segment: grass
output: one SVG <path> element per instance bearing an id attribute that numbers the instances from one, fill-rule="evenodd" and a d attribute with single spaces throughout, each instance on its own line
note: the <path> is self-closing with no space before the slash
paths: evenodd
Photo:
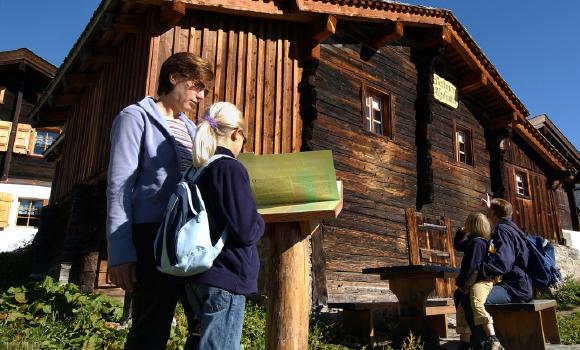
<path id="1" fill-rule="evenodd" d="M 558 316 L 558 323 L 559 324 L 561 340 L 563 344 L 580 344 L 580 312 L 575 312 L 566 316 Z"/>

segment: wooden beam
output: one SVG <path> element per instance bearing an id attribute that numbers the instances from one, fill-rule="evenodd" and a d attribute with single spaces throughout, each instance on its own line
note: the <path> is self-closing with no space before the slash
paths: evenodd
<path id="1" fill-rule="evenodd" d="M 496 116 L 492 116 L 488 125 L 488 129 L 494 130 L 508 128 L 512 128 L 514 124 L 518 121 L 519 117 L 519 113 L 515 111 L 508 114 Z"/>
<path id="2" fill-rule="evenodd" d="M 81 95 L 79 94 L 54 94 L 56 95 L 49 96 L 48 103 L 49 107 L 61 107 L 70 106 L 74 104 L 80 99 Z"/>
<path id="3" fill-rule="evenodd" d="M 166 1 L 162 6 L 160 16 L 160 20 L 161 24 L 168 27 L 172 27 L 176 25 L 184 16 L 186 12 L 186 6 L 184 2 L 180 1 Z"/>
<path id="4" fill-rule="evenodd" d="M 483 87 L 487 86 L 488 80 L 486 72 L 473 72 L 462 76 L 459 80 L 459 88 L 462 93 L 468 93 L 476 90 Z"/>
<path id="5" fill-rule="evenodd" d="M 390 43 L 403 37 L 404 33 L 404 27 L 403 22 L 397 21 L 395 22 L 388 22 L 383 29 L 378 32 L 372 40 L 372 46 L 377 50 L 386 45 Z"/>
<path id="6" fill-rule="evenodd" d="M 316 43 L 320 43 L 327 39 L 327 38 L 335 33 L 336 29 L 337 22 L 337 18 L 332 15 L 328 15 L 320 24 L 316 26 L 312 36 L 312 38 Z"/>
<path id="7" fill-rule="evenodd" d="M 85 87 L 92 86 L 97 82 L 98 74 L 90 73 L 70 73 L 65 76 L 63 80 L 63 87 L 72 89 Z"/>

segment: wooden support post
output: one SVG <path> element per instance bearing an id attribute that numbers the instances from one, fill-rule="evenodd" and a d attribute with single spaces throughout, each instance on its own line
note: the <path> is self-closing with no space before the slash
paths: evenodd
<path id="1" fill-rule="evenodd" d="M 6 181 L 8 178 L 9 171 L 14 145 L 16 138 L 23 97 L 23 92 L 19 89 L 16 94 L 16 97 L 12 112 L 12 125 L 9 138 L 6 152 L 3 159 L 2 166 L 2 170 L 1 181 Z"/>
<path id="2" fill-rule="evenodd" d="M 270 232 L 269 243 L 270 263 L 268 274 L 268 297 L 266 346 L 266 350 L 300 350 L 308 348 L 308 329 L 310 304 L 309 299 L 309 280 L 310 276 L 309 261 L 308 237 L 302 234 L 299 222 L 291 222 L 287 223 L 273 223 Z"/>
<path id="3" fill-rule="evenodd" d="M 399 300 L 400 312 L 399 324 L 397 328 L 395 339 L 393 341 L 394 346 L 398 348 L 407 336 L 410 330 L 415 336 L 420 335 L 425 342 L 430 346 L 439 344 L 437 333 L 432 328 L 425 316 L 425 303 L 429 295 L 435 290 L 436 284 L 436 276 L 422 276 L 413 276 L 389 279 L 389 287 Z"/>

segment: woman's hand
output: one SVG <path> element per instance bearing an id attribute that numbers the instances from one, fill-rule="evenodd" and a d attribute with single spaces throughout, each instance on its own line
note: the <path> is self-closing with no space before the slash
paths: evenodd
<path id="1" fill-rule="evenodd" d="M 136 275 L 136 265 L 134 262 L 130 262 L 114 266 L 109 269 L 109 276 L 112 282 L 124 290 L 128 292 L 133 292 L 134 288 L 134 284 L 137 280 Z"/>

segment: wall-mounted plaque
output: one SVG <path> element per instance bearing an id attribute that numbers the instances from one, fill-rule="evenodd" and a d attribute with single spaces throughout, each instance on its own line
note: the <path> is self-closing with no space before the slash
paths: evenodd
<path id="1" fill-rule="evenodd" d="M 433 81 L 434 95 L 435 99 L 443 104 L 455 109 L 458 107 L 457 89 L 453 84 L 441 77 L 434 73 Z"/>

